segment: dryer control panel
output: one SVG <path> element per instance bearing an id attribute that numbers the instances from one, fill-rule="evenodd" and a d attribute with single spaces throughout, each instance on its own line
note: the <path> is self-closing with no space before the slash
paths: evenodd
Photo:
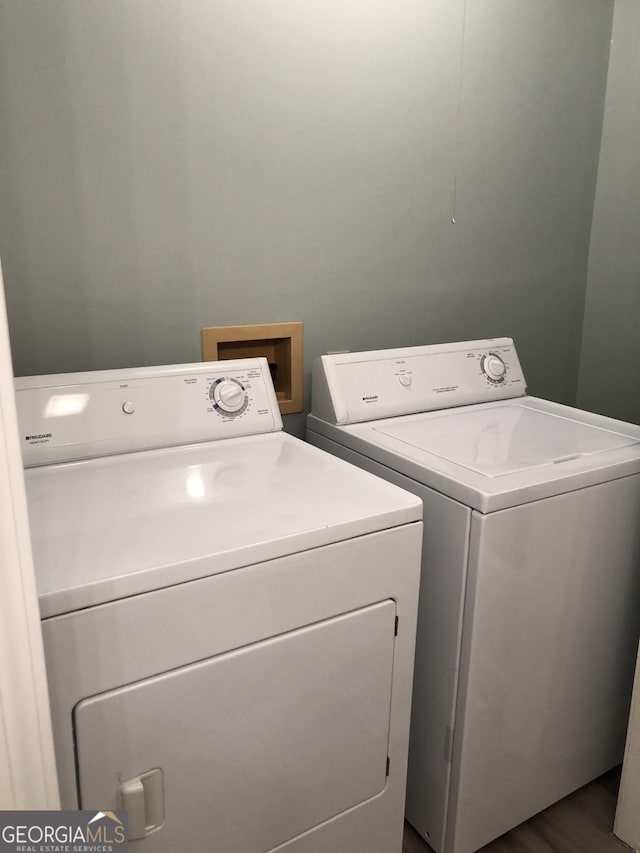
<path id="1" fill-rule="evenodd" d="M 110 454 L 269 432 L 282 429 L 281 417 L 267 361 L 263 358 L 181 365 L 16 378 L 15 385 L 24 466 L 73 460 Z"/>
<path id="2" fill-rule="evenodd" d="M 513 342 L 509 337 L 476 341 L 400 349 L 327 355 L 316 360 L 313 365 L 312 414 L 331 423 L 345 424 L 521 396 L 526 393 L 526 384 Z"/>

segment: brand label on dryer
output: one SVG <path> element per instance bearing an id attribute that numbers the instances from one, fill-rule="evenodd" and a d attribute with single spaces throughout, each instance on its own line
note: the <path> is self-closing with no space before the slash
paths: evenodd
<path id="1" fill-rule="evenodd" d="M 52 433 L 46 433 L 42 434 L 37 434 L 29 435 L 25 436 L 25 441 L 31 444 L 37 444 L 48 443 L 53 437 Z"/>

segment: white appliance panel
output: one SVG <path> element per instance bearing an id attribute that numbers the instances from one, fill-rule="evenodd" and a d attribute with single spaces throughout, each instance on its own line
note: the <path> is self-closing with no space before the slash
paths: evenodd
<path id="1" fill-rule="evenodd" d="M 582 423 L 579 419 L 536 410 L 516 402 L 511 402 L 487 408 L 444 412 L 428 418 L 415 417 L 400 424 L 389 424 L 374 429 L 381 434 L 464 467 L 487 478 L 515 474 L 531 469 L 567 462 L 577 458 L 614 450 L 640 443 L 638 438 Z"/>
<path id="2" fill-rule="evenodd" d="M 473 514 L 458 709 L 454 739 L 454 764 L 458 767 L 449 804 L 447 852 L 470 853 L 615 766 L 622 760 L 640 621 L 638 555 L 640 551 L 640 474 L 529 505 L 487 515 Z"/>
<path id="3" fill-rule="evenodd" d="M 335 850 L 348 850 L 352 853 L 388 853 L 401 848 L 413 658 L 422 524 L 413 523 L 241 569 L 43 620 L 43 626 L 63 809 L 78 807 L 74 750 L 73 708 L 86 698 L 241 648 L 393 598 L 399 621 L 394 647 L 389 731 L 390 772 L 382 793 L 282 846 L 296 853 L 324 853 Z"/>
<path id="4" fill-rule="evenodd" d="M 422 574 L 420 586 L 412 708 L 411 750 L 409 755 L 406 817 L 415 826 L 420 826 L 430 845 L 436 850 L 442 850 L 445 838 L 445 821 L 451 778 L 451 763 L 458 683 L 464 601 L 467 577 L 468 549 L 472 510 L 387 467 L 315 433 L 308 437 L 315 445 L 395 484 L 421 498 L 424 509 L 422 552 Z"/>
<path id="5" fill-rule="evenodd" d="M 42 616 L 48 616 L 181 582 L 374 531 L 380 527 L 420 520 L 421 502 L 381 481 L 373 483 L 369 475 L 280 432 L 198 445 L 120 455 L 65 464 L 27 469 L 26 475 L 35 562 Z"/>
<path id="6" fill-rule="evenodd" d="M 322 356 L 314 362 L 312 413 L 331 423 L 346 424 L 520 396 L 526 392 L 525 380 L 511 338 L 497 339 L 391 350 L 338 354 Z M 493 376 L 495 365 L 499 365 L 500 375 Z"/>
<path id="7" fill-rule="evenodd" d="M 119 782 L 155 768 L 162 770 L 167 811 L 164 826 L 137 843 L 136 849 L 164 853 L 175 853 L 189 838 L 189 849 L 221 850 L 227 853 L 263 853 L 383 792 L 386 778 L 396 606 L 388 601 L 83 701 L 74 712 L 82 808 L 116 808 Z"/>
<path id="8" fill-rule="evenodd" d="M 23 460 L 26 466 L 65 461 L 127 451 L 269 432 L 282 429 L 282 422 L 266 359 L 256 358 L 235 361 L 200 363 L 168 367 L 128 369 L 17 378 L 15 382 L 17 410 L 21 432 Z"/>
<path id="9" fill-rule="evenodd" d="M 466 406 L 450 411 L 436 411 L 345 426 L 334 425 L 310 414 L 307 421 L 308 439 L 313 442 L 312 436 L 321 435 L 378 461 L 483 513 L 501 510 L 640 472 L 640 427 L 527 395 L 516 400 Z M 511 447 L 510 418 L 501 417 L 498 422 L 505 430 L 491 429 L 492 438 L 484 443 L 482 427 L 493 422 L 493 410 L 508 410 L 512 406 L 525 411 L 521 416 L 526 421 L 553 425 L 540 437 L 531 429 L 526 430 L 534 443 L 531 453 L 522 443 L 522 431 L 513 451 Z M 490 476 L 479 471 L 478 457 L 486 464 L 489 457 L 496 464 L 500 452 L 503 466 L 499 476 Z M 446 422 L 453 421 L 461 449 L 454 445 L 439 424 Z M 433 434 L 440 443 L 440 450 L 452 459 L 434 453 L 424 434 Z M 467 416 L 478 440 L 472 441 L 464 435 Z M 473 462 L 469 466 L 453 460 L 464 456 Z M 399 438 L 405 429 L 412 442 Z M 513 454 L 505 467 L 504 455 Z M 557 432 L 554 426 L 566 421 Z M 571 444 L 573 434 L 577 444 Z"/>

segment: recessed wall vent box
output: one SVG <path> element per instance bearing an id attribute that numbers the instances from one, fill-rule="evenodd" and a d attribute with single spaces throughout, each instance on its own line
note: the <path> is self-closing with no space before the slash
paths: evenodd
<path id="1" fill-rule="evenodd" d="M 281 413 L 289 414 L 303 411 L 303 322 L 287 322 L 281 323 L 209 327 L 201 329 L 202 361 L 213 361 L 264 356 L 269 362 Z"/>

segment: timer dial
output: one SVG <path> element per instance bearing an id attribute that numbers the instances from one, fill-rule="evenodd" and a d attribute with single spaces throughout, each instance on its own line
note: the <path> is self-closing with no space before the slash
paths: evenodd
<path id="1" fill-rule="evenodd" d="M 504 381 L 506 373 L 506 366 L 503 360 L 497 355 L 493 353 L 490 353 L 482 357 L 481 369 L 490 381 L 495 383 L 499 383 Z"/>
<path id="2" fill-rule="evenodd" d="M 227 378 L 219 380 L 211 386 L 209 394 L 215 408 L 223 414 L 230 415 L 239 415 L 246 409 L 248 402 L 246 391 L 240 382 L 234 379 Z"/>

